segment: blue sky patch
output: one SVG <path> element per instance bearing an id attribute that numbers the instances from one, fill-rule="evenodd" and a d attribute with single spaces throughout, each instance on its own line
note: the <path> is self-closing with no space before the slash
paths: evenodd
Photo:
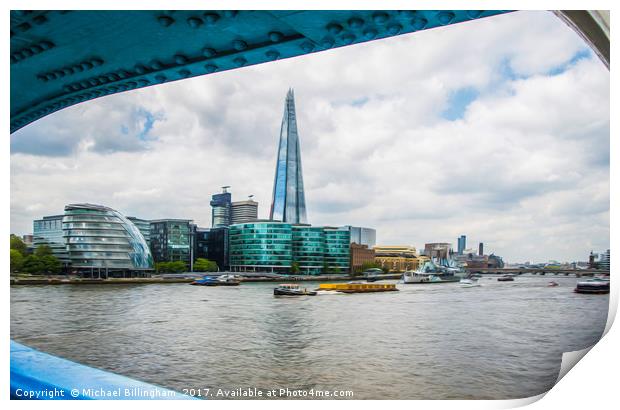
<path id="1" fill-rule="evenodd" d="M 477 99 L 480 93 L 473 87 L 465 87 L 457 90 L 451 93 L 449 97 L 446 109 L 441 113 L 441 117 L 447 120 L 452 121 L 463 118 L 467 106 Z"/>

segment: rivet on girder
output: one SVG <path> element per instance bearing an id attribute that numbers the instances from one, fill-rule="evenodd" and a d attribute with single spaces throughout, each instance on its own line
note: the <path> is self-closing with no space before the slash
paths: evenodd
<path id="1" fill-rule="evenodd" d="M 33 19 L 33 22 L 38 25 L 44 24 L 44 23 L 48 21 L 46 17 L 43 15 L 39 15 Z"/>
<path id="2" fill-rule="evenodd" d="M 238 51 L 240 51 L 245 50 L 248 46 L 246 42 L 242 40 L 234 40 L 232 43 L 234 49 Z"/>
<path id="3" fill-rule="evenodd" d="M 480 17 L 480 15 L 484 12 L 481 10 L 468 10 L 467 13 L 468 16 L 473 19 Z"/>
<path id="4" fill-rule="evenodd" d="M 414 28 L 414 29 L 419 30 L 424 29 L 428 23 L 427 19 L 422 17 L 417 17 L 413 19 L 412 19 L 411 23 Z"/>
<path id="5" fill-rule="evenodd" d="M 166 77 L 164 75 L 160 74 L 156 76 L 155 77 L 155 78 L 158 83 L 162 83 L 166 81 Z"/>
<path id="6" fill-rule="evenodd" d="M 163 68 L 163 64 L 160 62 L 156 60 L 155 60 L 150 63 L 150 67 L 154 70 L 158 70 Z"/>
<path id="7" fill-rule="evenodd" d="M 246 58 L 240 56 L 240 57 L 235 58 L 233 61 L 238 67 L 242 67 L 243 66 L 247 63 L 247 59 L 244 59 Z"/>
<path id="8" fill-rule="evenodd" d="M 37 54 L 43 51 L 43 48 L 39 45 L 33 45 L 35 46 L 31 46 L 30 49 L 33 53 Z"/>
<path id="9" fill-rule="evenodd" d="M 206 72 L 208 73 L 212 73 L 216 71 L 218 67 L 216 65 L 212 64 L 208 64 L 204 66 Z"/>
<path id="10" fill-rule="evenodd" d="M 172 17 L 168 16 L 159 16 L 158 19 L 158 21 L 162 26 L 167 27 L 168 27 L 174 23 L 174 19 Z"/>
<path id="11" fill-rule="evenodd" d="M 189 70 L 185 69 L 183 69 L 178 72 L 181 77 L 186 78 L 190 76 L 191 72 Z"/>
<path id="12" fill-rule="evenodd" d="M 335 35 L 339 34 L 343 29 L 343 28 L 340 24 L 336 23 L 330 23 L 326 27 L 330 34 Z"/>
<path id="13" fill-rule="evenodd" d="M 206 47 L 202 50 L 202 52 L 203 56 L 209 58 L 210 58 L 216 55 L 216 50 L 212 48 Z"/>
<path id="14" fill-rule="evenodd" d="M 16 27 L 21 31 L 24 32 L 28 31 L 31 27 L 31 25 L 29 23 L 25 22 L 21 24 Z"/>
<path id="15" fill-rule="evenodd" d="M 344 35 L 343 34 L 342 39 L 343 43 L 347 45 L 351 44 L 355 40 L 355 36 L 352 34 L 348 33 Z"/>
<path id="16" fill-rule="evenodd" d="M 66 75 L 70 75 L 74 74 L 74 72 L 73 68 L 69 67 L 67 67 L 63 69 L 63 71 Z"/>
<path id="17" fill-rule="evenodd" d="M 210 12 L 208 12 L 204 14 L 206 24 L 210 26 L 214 25 L 220 18 L 220 16 L 216 13 Z"/>
<path id="18" fill-rule="evenodd" d="M 88 62 L 84 62 L 81 64 L 82 66 L 85 70 L 89 70 L 93 68 L 93 64 L 92 63 L 87 61 Z"/>
<path id="19" fill-rule="evenodd" d="M 141 64 L 137 64 L 135 67 L 135 71 L 139 74 L 143 74 L 147 72 L 147 68 L 145 66 Z"/>
<path id="20" fill-rule="evenodd" d="M 280 54 L 278 51 L 274 50 L 270 50 L 265 53 L 265 54 L 268 59 L 272 60 L 272 61 L 277 59 L 280 55 Z"/>
<path id="21" fill-rule="evenodd" d="M 238 12 L 239 11 L 231 10 L 226 10 L 228 11 L 223 11 L 223 15 L 228 18 L 233 18 L 237 16 Z"/>
<path id="22" fill-rule="evenodd" d="M 179 54 L 178 54 L 174 56 L 174 60 L 176 64 L 181 65 L 185 64 L 188 62 L 188 58 L 186 56 Z"/>
<path id="23" fill-rule="evenodd" d="M 29 57 L 33 55 L 34 54 L 31 50 L 26 48 L 21 51 L 21 54 L 25 57 Z"/>
<path id="24" fill-rule="evenodd" d="M 387 30 L 391 35 L 395 35 L 399 33 L 402 29 L 402 26 L 399 24 L 393 24 L 389 26 L 388 26 Z"/>
<path id="25" fill-rule="evenodd" d="M 303 51 L 307 53 L 311 52 L 314 48 L 314 46 L 311 42 L 307 41 L 304 41 L 300 46 L 300 47 Z"/>
<path id="26" fill-rule="evenodd" d="M 389 15 L 387 13 L 383 12 L 375 12 L 372 16 L 373 21 L 377 24 L 383 24 L 389 19 Z"/>
<path id="27" fill-rule="evenodd" d="M 198 28 L 203 25 L 203 20 L 197 17 L 191 17 L 187 19 L 187 21 L 188 25 L 193 28 Z"/>
<path id="28" fill-rule="evenodd" d="M 363 26 L 364 22 L 361 18 L 355 17 L 353 17 L 348 20 L 348 24 L 351 28 L 355 29 L 359 28 Z"/>
<path id="29" fill-rule="evenodd" d="M 451 23 L 455 16 L 456 15 L 452 12 L 448 11 L 442 11 L 437 14 L 437 18 L 442 25 L 445 25 Z"/>
<path id="30" fill-rule="evenodd" d="M 328 37 L 326 37 L 326 38 L 322 40 L 321 44 L 323 48 L 331 48 L 334 44 L 334 40 Z"/>
<path id="31" fill-rule="evenodd" d="M 376 32 L 378 31 L 373 28 L 369 28 L 364 31 L 364 37 L 369 40 L 373 39 L 376 37 L 378 33 Z"/>
<path id="32" fill-rule="evenodd" d="M 102 60 L 98 58 L 95 58 L 91 59 L 91 64 L 92 62 L 93 66 L 99 66 L 103 64 L 103 60 Z"/>
<path id="33" fill-rule="evenodd" d="M 275 32 L 270 32 L 268 35 L 270 40 L 275 43 L 281 41 L 284 36 L 282 33 L 274 31 Z"/>
<path id="34" fill-rule="evenodd" d="M 54 43 L 53 43 L 49 41 L 43 41 L 38 44 L 45 50 L 48 50 L 54 47 L 55 46 Z"/>
<path id="35" fill-rule="evenodd" d="M 398 13 L 402 16 L 409 18 L 410 18 L 416 15 L 416 11 L 410 10 L 399 10 Z"/>

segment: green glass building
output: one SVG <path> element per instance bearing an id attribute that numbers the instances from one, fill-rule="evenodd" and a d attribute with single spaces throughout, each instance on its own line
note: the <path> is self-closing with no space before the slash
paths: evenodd
<path id="1" fill-rule="evenodd" d="M 305 274 L 320 274 L 324 267 L 325 239 L 324 231 L 322 227 L 313 227 L 309 225 L 293 225 L 292 230 L 292 243 L 293 261 L 297 263 L 300 269 L 300 273 Z"/>
<path id="2" fill-rule="evenodd" d="M 292 228 L 291 224 L 274 221 L 230 225 L 229 234 L 230 267 L 232 271 L 258 271 L 280 273 L 289 273 L 292 265 Z"/>
<path id="3" fill-rule="evenodd" d="M 324 273 L 348 273 L 350 269 L 350 231 L 346 228 L 324 227 L 323 230 L 325 238 L 324 269 Z"/>

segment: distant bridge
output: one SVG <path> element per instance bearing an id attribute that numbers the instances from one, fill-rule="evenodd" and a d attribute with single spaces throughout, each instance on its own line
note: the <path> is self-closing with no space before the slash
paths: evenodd
<path id="1" fill-rule="evenodd" d="M 575 269 L 541 268 L 466 268 L 467 271 L 471 273 L 490 274 L 513 274 L 520 275 L 524 274 L 543 275 L 551 274 L 554 275 L 563 275 L 567 276 L 572 275 L 579 277 L 583 276 L 606 275 L 610 275 L 610 270 L 588 269 Z"/>

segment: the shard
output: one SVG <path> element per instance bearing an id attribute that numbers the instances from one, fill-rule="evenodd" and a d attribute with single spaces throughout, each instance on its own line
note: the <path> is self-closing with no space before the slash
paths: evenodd
<path id="1" fill-rule="evenodd" d="M 302 171 L 299 137 L 297 127 L 293 89 L 289 89 L 286 97 L 283 117 L 281 126 L 278 153 L 270 215 L 270 219 L 294 224 L 301 223 L 307 223 L 306 207 Z"/>

